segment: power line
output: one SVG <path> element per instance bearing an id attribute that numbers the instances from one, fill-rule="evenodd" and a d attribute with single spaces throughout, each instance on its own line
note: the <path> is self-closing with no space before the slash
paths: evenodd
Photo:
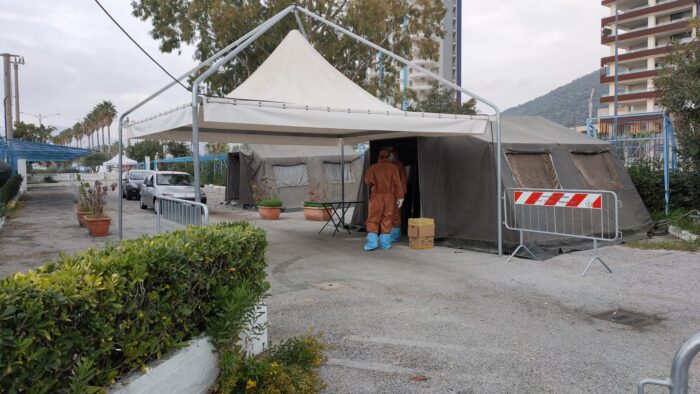
<path id="1" fill-rule="evenodd" d="M 164 72 L 171 78 L 186 90 L 191 91 L 190 89 L 183 84 L 175 77 L 169 72 L 157 61 L 136 41 L 131 36 L 111 15 L 101 4 L 98 0 L 95 0 L 96 3 L 103 11 L 114 23 L 143 53 L 152 61 Z"/>

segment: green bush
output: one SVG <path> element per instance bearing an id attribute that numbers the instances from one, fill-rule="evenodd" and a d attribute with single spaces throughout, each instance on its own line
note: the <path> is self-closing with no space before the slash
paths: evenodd
<path id="1" fill-rule="evenodd" d="M 626 168 L 645 205 L 650 212 L 663 212 L 665 208 L 664 185 L 663 168 L 658 164 L 650 163 L 647 163 Z M 700 208 L 700 175 L 691 171 L 674 171 L 669 173 L 670 205 L 670 209 L 679 209 L 688 210 Z"/>
<path id="2" fill-rule="evenodd" d="M 240 351 L 225 352 L 221 358 L 219 386 L 217 392 L 223 394 L 233 393 L 268 394 L 278 393 L 291 394 L 315 394 L 326 388 L 324 383 L 316 371 L 326 359 L 323 353 L 327 346 L 318 335 L 310 332 L 303 336 L 291 338 L 271 348 L 260 357 L 247 357 Z"/>
<path id="3" fill-rule="evenodd" d="M 236 339 L 247 317 L 269 286 L 265 279 L 265 251 L 267 244 L 264 231 L 245 223 L 220 223 L 126 241 L 98 250 L 90 249 L 74 256 L 65 256 L 25 275 L 19 273 L 0 281 L 0 392 L 93 392 L 113 383 L 120 376 L 139 369 L 205 331 L 220 345 Z"/>
<path id="4" fill-rule="evenodd" d="M 256 201 L 256 205 L 262 207 L 277 208 L 281 208 L 283 205 L 283 201 L 278 198 L 274 197 L 273 198 L 269 198 L 261 200 L 257 202 Z"/>
<path id="5" fill-rule="evenodd" d="M 18 174 L 11 177 L 0 189 L 0 204 L 5 204 L 16 196 L 20 189 L 23 177 Z"/>

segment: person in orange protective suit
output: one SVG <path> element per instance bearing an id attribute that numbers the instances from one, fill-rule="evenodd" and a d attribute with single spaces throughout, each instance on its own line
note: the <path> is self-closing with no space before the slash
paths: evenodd
<path id="1" fill-rule="evenodd" d="M 398 200 L 396 201 L 397 207 L 394 212 L 392 219 L 391 241 L 392 243 L 400 241 L 401 235 L 401 209 L 407 189 L 407 185 L 408 179 L 405 167 L 399 159 L 398 152 L 392 147 L 388 148 L 390 154 L 389 159 L 397 168 L 399 172 L 399 176 L 401 183 L 401 194 Z"/>
<path id="2" fill-rule="evenodd" d="M 374 250 L 379 246 L 383 249 L 389 249 L 391 245 L 390 233 L 392 228 L 392 219 L 399 199 L 403 198 L 401 182 L 397 167 L 389 161 L 389 151 L 383 147 L 379 153 L 379 161 L 368 168 L 363 180 L 370 190 L 370 197 L 368 205 L 368 216 L 366 222 L 367 234 L 367 241 L 363 248 L 367 251 Z"/>

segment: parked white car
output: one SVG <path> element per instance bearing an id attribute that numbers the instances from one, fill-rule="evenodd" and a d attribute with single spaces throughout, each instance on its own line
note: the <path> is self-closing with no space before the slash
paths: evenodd
<path id="1" fill-rule="evenodd" d="M 194 179 L 190 174 L 183 172 L 164 171 L 160 172 L 153 172 L 147 175 L 142 184 L 140 192 L 140 206 L 142 209 L 155 208 L 156 202 L 159 197 L 167 197 L 193 201 L 195 200 Z M 206 204 L 207 200 L 205 193 L 201 193 L 201 202 Z"/>

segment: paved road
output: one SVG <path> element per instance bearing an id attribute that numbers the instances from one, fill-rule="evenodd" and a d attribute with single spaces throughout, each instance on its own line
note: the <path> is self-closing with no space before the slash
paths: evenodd
<path id="1" fill-rule="evenodd" d="M 572 253 L 541 262 L 518 259 L 509 264 L 494 255 L 442 248 L 426 251 L 414 251 L 401 244 L 388 251 L 361 252 L 362 235 L 317 233 L 321 223 L 304 221 L 300 213 L 283 214 L 283 221 L 259 221 L 254 214 L 213 205 L 212 220 L 251 220 L 267 230 L 270 243 L 268 259 L 270 337 L 274 341 L 302 333 L 311 327 L 324 332 L 331 345 L 328 364 L 320 370 L 332 393 L 632 393 L 639 378 L 667 376 L 673 354 L 681 342 L 700 328 L 700 254 L 668 251 L 640 251 L 617 245 L 600 249 L 615 273 L 607 274 L 596 264 L 586 278 L 578 277 L 591 252 Z M 18 217 L 0 233 L 0 264 L 3 273 L 34 266 L 57 255 L 59 249 L 69 251 L 102 244 L 106 241 L 91 239 L 75 220 L 70 189 L 45 189 L 30 192 Z M 620 307 L 656 315 L 663 320 L 642 330 L 591 318 L 593 314 Z M 154 230 L 153 211 L 141 211 L 134 201 L 125 203 L 126 230 L 129 237 Z M 691 393 L 700 390 L 700 360 L 691 369 Z M 420 373 L 429 380 L 415 383 L 410 378 Z"/>

